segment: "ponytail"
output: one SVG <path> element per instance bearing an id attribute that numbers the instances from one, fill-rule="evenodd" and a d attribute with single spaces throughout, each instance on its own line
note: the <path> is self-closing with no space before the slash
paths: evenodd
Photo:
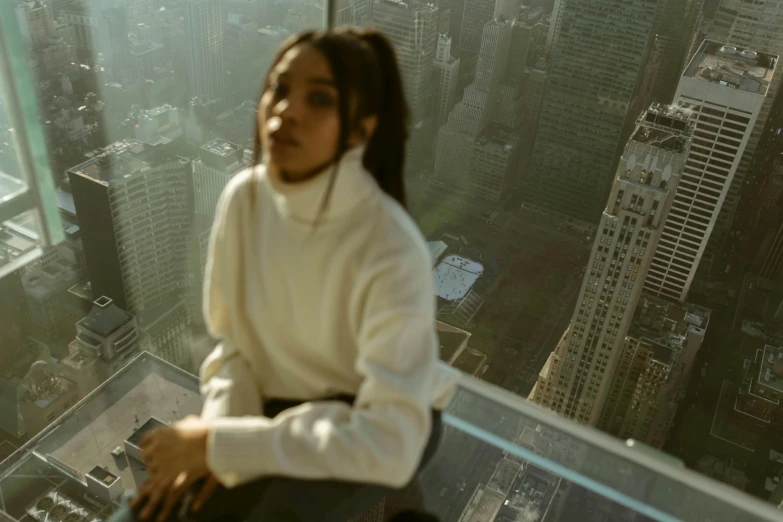
<path id="1" fill-rule="evenodd" d="M 363 160 L 364 167 L 371 173 L 381 188 L 405 208 L 406 204 L 404 181 L 404 172 L 405 152 L 408 130 L 409 111 L 404 96 L 401 76 L 395 52 L 389 40 L 379 30 L 367 29 L 361 35 L 361 39 L 369 45 L 373 51 L 377 62 L 378 90 L 376 110 L 377 126 L 367 145 Z"/>

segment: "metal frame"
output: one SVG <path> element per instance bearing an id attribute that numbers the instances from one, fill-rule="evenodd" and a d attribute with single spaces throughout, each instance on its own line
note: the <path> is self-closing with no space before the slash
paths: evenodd
<path id="1" fill-rule="evenodd" d="M 42 246 L 53 245 L 65 239 L 59 215 L 54 183 L 48 160 L 48 154 L 36 98 L 36 93 L 27 61 L 28 51 L 18 26 L 15 3 L 0 1 L 0 81 L 5 89 L 11 123 L 15 131 L 15 144 L 23 182 L 27 185 L 25 189 L 0 201 L 0 223 L 15 217 L 25 211 L 34 210 L 38 217 L 37 224 Z"/>

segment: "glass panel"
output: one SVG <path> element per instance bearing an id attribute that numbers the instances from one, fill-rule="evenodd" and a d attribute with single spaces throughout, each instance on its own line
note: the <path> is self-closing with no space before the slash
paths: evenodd
<path id="1" fill-rule="evenodd" d="M 783 53 L 783 12 L 775 2 L 676 0 L 331 0 L 328 13 L 336 25 L 372 26 L 386 33 L 396 50 L 412 115 L 405 169 L 410 209 L 433 255 L 442 356 L 460 370 L 516 395 L 465 385 L 448 411 L 446 441 L 425 477 L 424 490 L 443 520 L 516 518 L 623 520 L 772 520 L 758 503 L 685 472 L 683 465 L 777 504 L 782 499 L 780 438 L 782 386 L 779 281 L 783 275 L 780 208 L 783 174 L 780 161 L 783 69 L 774 57 Z M 35 176 L 56 184 L 56 202 L 40 207 L 60 214 L 65 241 L 53 248 L 40 249 L 50 218 L 21 210 L 0 225 L 0 286 L 0 452 L 34 439 L 24 459 L 19 455 L 3 464 L 1 508 L 18 518 L 50 484 L 70 492 L 69 472 L 82 476 L 103 464 L 129 489 L 137 484 L 133 466 L 122 468 L 125 437 L 148 407 L 170 421 L 198 408 L 144 388 L 144 394 L 88 395 L 144 350 L 184 370 L 161 376 L 148 366 L 137 379 L 186 379 L 195 394 L 194 374 L 213 345 L 200 314 L 207 245 L 218 196 L 232 177 L 253 162 L 254 130 L 260 85 L 281 43 L 296 31 L 322 26 L 327 5 L 315 0 L 0 0 L 4 24 L 20 24 L 12 54 L 32 82 L 20 93 L 30 125 L 42 127 L 39 139 L 28 138 Z M 0 91 L 0 205 L 24 188 L 9 126 L 7 96 Z M 562 415 L 559 420 L 538 416 L 520 401 L 525 397 Z M 96 343 L 96 323 L 112 316 L 111 342 Z M 36 401 L 30 391 L 31 376 L 42 380 L 40 392 L 58 401 Z M 96 410 L 69 411 L 75 401 L 89 396 Z M 615 438 L 613 443 L 574 423 L 602 430 Z M 112 510 L 108 501 L 92 510 L 91 517 Z M 117 418 L 127 422 L 115 431 L 103 429 Z M 658 449 L 623 445 L 630 438 Z M 161 401 L 152 408 L 148 392 Z"/>
<path id="2" fill-rule="evenodd" d="M 26 183 L 22 180 L 15 146 L 14 132 L 10 122 L 7 103 L 1 84 L 0 86 L 0 203 L 9 199 L 22 191 L 26 188 Z"/>
<path id="3" fill-rule="evenodd" d="M 371 0 L 368 16 L 351 20 L 345 3 L 336 3 L 334 20 L 382 30 L 395 47 L 412 116 L 406 168 L 410 211 L 431 246 L 440 321 L 471 336 L 458 364 L 459 368 L 577 422 L 655 448 L 690 468 L 777 505 L 783 498 L 779 451 L 781 405 L 779 329 L 766 307 L 778 308 L 781 224 L 762 217 L 779 205 L 783 170 L 779 152 L 783 125 L 782 69 L 775 57 L 783 52 L 783 13 L 770 2 L 737 7 L 735 2 L 574 0 L 536 1 L 439 0 L 430 2 Z M 734 66 L 757 79 L 753 86 L 733 83 L 710 72 Z"/>
<path id="4" fill-rule="evenodd" d="M 445 521 L 467 498 L 463 491 L 493 482 L 487 476 L 501 458 L 518 462 L 525 461 L 544 469 L 546 473 L 560 479 L 567 492 L 574 489 L 585 499 L 577 502 L 584 510 L 590 498 L 601 499 L 599 504 L 614 512 L 608 520 L 623 520 L 625 510 L 640 513 L 655 520 L 716 521 L 776 520 L 778 515 L 775 510 L 751 498 L 685 470 L 684 464 L 659 451 L 648 447 L 628 448 L 596 431 L 568 426 L 568 432 L 562 430 L 563 421 L 522 403 L 514 396 L 475 382 L 466 382 L 450 405 L 446 421 L 452 427 L 433 465 L 423 476 L 434 485 L 429 492 L 446 490 L 453 495 L 441 503 Z M 488 442 L 479 446 L 475 438 Z M 496 446 L 492 452 L 486 448 L 489 444 Z M 563 520 L 574 520 L 563 513 Z M 471 455 L 459 460 L 457 455 Z M 517 468 L 506 462 L 507 467 Z"/>
<path id="5" fill-rule="evenodd" d="M 585 520 L 587 515 L 608 521 L 753 522 L 779 520 L 778 512 L 755 500 L 672 465 L 629 450 L 620 443 L 542 412 L 497 389 L 466 379 L 446 413 L 444 431 L 436 454 L 414 485 L 388 496 L 372 513 L 385 510 L 387 516 L 398 510 L 425 507 L 446 522 L 547 522 Z M 0 489 L 3 493 L 2 511 L 19 520 L 61 505 L 66 512 L 92 517 L 91 521 L 105 520 L 116 508 L 124 492 L 134 489 L 148 474 L 140 459 L 138 441 L 148 429 L 201 411 L 198 379 L 154 356 L 144 354 L 136 357 L 78 403 L 79 389 L 91 383 L 61 378 L 43 355 L 34 369 L 32 393 L 59 407 L 46 418 L 33 420 L 14 409 L 14 415 L 34 429 L 33 422 L 44 430 L 18 450 L 9 441 L 0 446 Z M 9 367 L 8 377 L 22 375 L 29 361 L 19 360 Z M 302 483 L 302 496 L 307 494 L 307 483 Z M 70 368 L 82 361 L 66 361 Z"/>
<path id="6" fill-rule="evenodd" d="M 29 29 L 23 17 L 25 8 L 16 9 L 18 3 L 4 2 L 0 6 L 0 97 L 3 105 L 0 109 L 0 131 L 6 138 L 0 151 L 4 155 L 11 153 L 8 147 L 15 148 L 15 158 L 6 158 L 0 165 L 0 218 L 3 222 L 32 208 L 36 211 L 38 220 L 36 230 L 42 245 L 54 245 L 62 241 L 63 235 L 58 215 L 46 145 L 41 127 L 40 115 L 31 62 L 35 67 L 37 57 L 33 56 L 31 60 L 27 59 L 28 43 L 24 36 Z M 2 192 L 8 190 L 8 173 L 2 170 L 12 168 L 11 175 L 22 181 L 27 190 L 11 198 L 3 197 Z M 13 139 L 8 139 L 9 127 L 12 127 Z M 5 266 L 0 272 L 0 276 L 5 274 L 9 267 Z M 33 23 L 33 30 L 40 30 L 38 23 Z"/>

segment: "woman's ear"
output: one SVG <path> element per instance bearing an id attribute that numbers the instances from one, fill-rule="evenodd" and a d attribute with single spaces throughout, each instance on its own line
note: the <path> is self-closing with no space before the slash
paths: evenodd
<path id="1" fill-rule="evenodd" d="M 372 137 L 377 127 L 378 123 L 378 116 L 373 114 L 368 116 L 363 119 L 361 123 L 365 139 L 368 140 Z"/>
<path id="2" fill-rule="evenodd" d="M 363 118 L 359 123 L 359 128 L 353 131 L 348 141 L 350 147 L 354 146 L 363 141 L 368 141 L 373 135 L 377 127 L 378 119 L 376 115 L 371 115 Z"/>

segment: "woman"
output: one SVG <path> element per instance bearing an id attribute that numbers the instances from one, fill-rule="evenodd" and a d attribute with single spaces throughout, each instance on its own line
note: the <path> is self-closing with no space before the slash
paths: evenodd
<path id="1" fill-rule="evenodd" d="M 202 394 L 206 397 L 202 414 L 148 435 L 141 444 L 150 475 L 129 508 L 122 511 L 115 519 L 198 520 L 347 521 L 392 491 L 408 485 L 433 453 L 439 439 L 441 410 L 453 391 L 453 374 L 437 364 L 438 346 L 434 322 L 434 298 L 431 264 L 425 241 L 404 208 L 403 169 L 407 114 L 397 63 L 390 42 L 378 32 L 350 30 L 299 33 L 284 44 L 271 68 L 258 109 L 256 167 L 232 178 L 220 200 L 212 235 L 205 290 L 205 313 L 211 333 L 222 341 L 201 366 Z"/>

